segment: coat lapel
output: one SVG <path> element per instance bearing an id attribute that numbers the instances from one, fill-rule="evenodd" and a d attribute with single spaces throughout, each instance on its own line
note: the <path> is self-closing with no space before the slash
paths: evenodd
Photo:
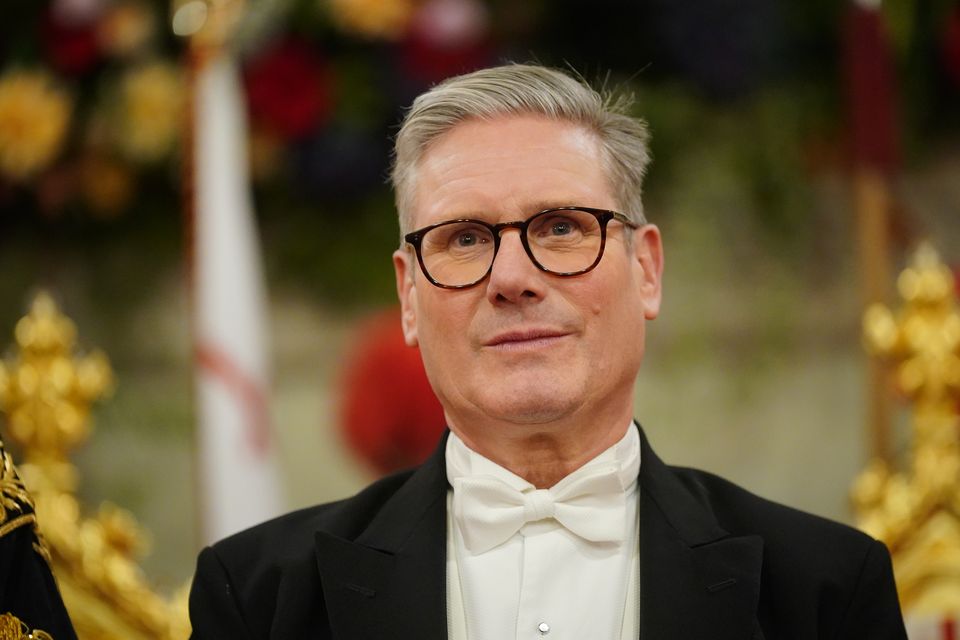
<path id="1" fill-rule="evenodd" d="M 756 616 L 760 584 L 763 542 L 759 536 L 732 537 L 718 525 L 710 509 L 695 498 L 691 490 L 656 457 L 641 430 L 641 534 L 641 639 L 646 640 L 696 639 L 722 640 L 761 637 Z"/>
<path id="2" fill-rule="evenodd" d="M 437 451 L 384 505 L 365 531 L 354 542 L 322 532 L 316 534 L 317 560 L 331 627 L 335 638 L 349 639 L 416 638 L 420 640 L 446 640 L 446 497 L 447 485 L 443 455 L 446 437 Z"/>

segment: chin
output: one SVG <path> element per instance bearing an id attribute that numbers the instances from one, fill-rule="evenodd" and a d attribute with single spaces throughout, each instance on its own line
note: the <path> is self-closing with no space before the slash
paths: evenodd
<path id="1" fill-rule="evenodd" d="M 507 422 L 522 424 L 542 424 L 558 420 L 573 412 L 579 403 L 574 400 L 581 394 L 569 392 L 570 390 L 543 384 L 533 380 L 531 384 L 504 385 L 496 389 L 490 389 L 483 399 L 476 404 L 490 417 Z"/>

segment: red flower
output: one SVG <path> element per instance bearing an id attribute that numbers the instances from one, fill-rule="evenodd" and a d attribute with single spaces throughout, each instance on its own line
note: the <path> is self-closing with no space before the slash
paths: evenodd
<path id="1" fill-rule="evenodd" d="M 81 75 L 91 70 L 100 58 L 96 28 L 96 23 L 80 24 L 68 24 L 59 20 L 53 12 L 48 10 L 44 15 L 40 25 L 40 39 L 50 63 L 58 70 L 66 74 Z"/>
<path id="2" fill-rule="evenodd" d="M 386 473 L 420 463 L 434 450 L 445 427 L 443 411 L 428 382 L 418 349 L 405 346 L 398 309 L 391 309 L 375 316 L 361 329 L 359 342 L 346 361 L 341 409 L 341 425 L 348 445 L 379 472 Z"/>
<path id="3" fill-rule="evenodd" d="M 426 86 L 434 84 L 452 76 L 473 71 L 490 65 L 494 61 L 493 49 L 485 43 L 481 43 L 464 47 L 439 47 L 424 39 L 414 36 L 404 43 L 402 54 L 403 65 L 408 74 Z"/>
<path id="4" fill-rule="evenodd" d="M 960 87 L 960 7 L 954 7 L 946 21 L 946 26 L 943 33 L 942 46 L 943 57 L 946 68 L 948 74 L 956 85 Z"/>
<path id="5" fill-rule="evenodd" d="M 322 60 L 310 46 L 302 41 L 289 39 L 271 46 L 247 65 L 245 76 L 251 116 L 255 123 L 269 131 L 288 139 L 302 137 L 314 131 L 321 122 L 328 118 L 332 109 L 331 90 L 331 74 Z"/>
<path id="6" fill-rule="evenodd" d="M 430 85 L 449 77 L 488 66 L 494 61 L 494 53 L 488 32 L 488 17 L 484 6 L 475 0 L 431 0 L 421 6 L 413 21 L 407 38 L 402 45 L 402 62 L 408 74 L 424 85 Z"/>

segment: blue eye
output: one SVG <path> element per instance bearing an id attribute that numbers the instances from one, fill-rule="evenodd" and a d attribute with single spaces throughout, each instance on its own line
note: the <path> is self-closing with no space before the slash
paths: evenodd
<path id="1" fill-rule="evenodd" d="M 551 233 L 554 235 L 567 235 L 573 231 L 572 224 L 568 221 L 555 221 L 551 226 Z"/>
<path id="2" fill-rule="evenodd" d="M 458 246 L 464 247 L 468 247 L 473 246 L 479 242 L 479 240 L 474 232 L 464 232 L 457 235 L 455 239 Z"/>

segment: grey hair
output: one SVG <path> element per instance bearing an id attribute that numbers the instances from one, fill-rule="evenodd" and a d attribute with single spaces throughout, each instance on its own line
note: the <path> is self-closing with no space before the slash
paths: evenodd
<path id="1" fill-rule="evenodd" d="M 611 188 L 623 213 L 637 224 L 645 224 L 641 195 L 643 179 L 650 160 L 648 127 L 643 120 L 628 114 L 634 100 L 629 96 L 604 95 L 590 87 L 586 82 L 560 70 L 529 64 L 512 64 L 480 70 L 448 79 L 416 98 L 404 119 L 395 141 L 394 160 L 391 176 L 402 235 L 412 229 L 416 166 L 432 142 L 461 122 L 473 119 L 491 119 L 498 116 L 534 114 L 578 124 L 595 133 L 601 147 Z"/>

